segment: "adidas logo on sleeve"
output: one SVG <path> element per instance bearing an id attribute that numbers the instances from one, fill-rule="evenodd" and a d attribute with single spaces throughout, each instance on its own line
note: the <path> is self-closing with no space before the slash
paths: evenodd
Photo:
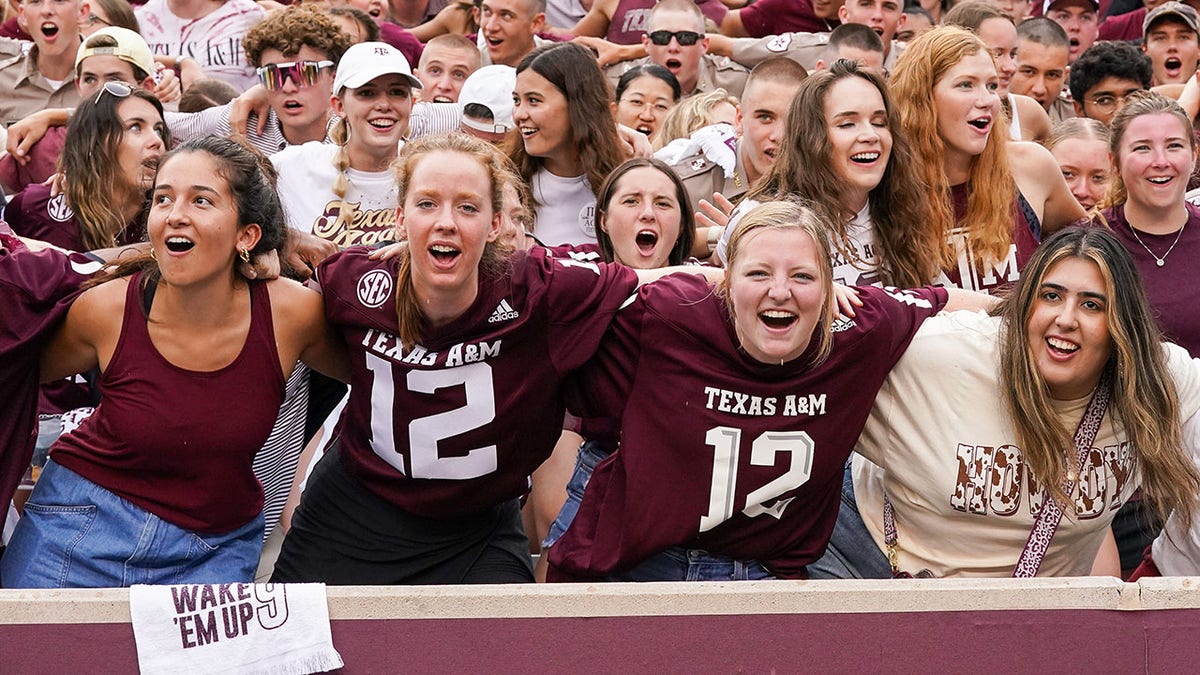
<path id="1" fill-rule="evenodd" d="M 489 323 L 494 323 L 514 319 L 519 317 L 519 313 L 513 309 L 506 299 L 502 299 L 488 320 Z"/>

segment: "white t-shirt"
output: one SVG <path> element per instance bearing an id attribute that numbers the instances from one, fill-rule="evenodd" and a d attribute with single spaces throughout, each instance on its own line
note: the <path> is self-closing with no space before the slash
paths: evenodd
<path id="1" fill-rule="evenodd" d="M 344 200 L 338 198 L 332 190 L 338 173 L 333 163 L 339 146 L 317 142 L 310 142 L 297 146 L 291 146 L 269 157 L 279 174 L 278 190 L 289 226 L 331 241 L 341 248 L 356 245 L 368 245 L 395 238 L 395 224 L 398 201 L 398 186 L 392 171 L 368 172 L 346 169 L 349 186 Z M 343 213 L 343 203 L 352 210 Z"/>
<path id="2" fill-rule="evenodd" d="M 914 574 L 926 568 L 936 576 L 1010 576 L 1022 552 L 1044 498 L 1041 487 L 1031 490 L 1016 435 L 1001 395 L 997 342 L 1001 319 L 981 313 L 957 312 L 935 316 L 924 323 L 880 391 L 853 460 L 854 487 L 860 515 L 881 551 L 885 550 L 882 512 L 884 490 L 894 505 L 899 544 L 899 568 Z M 1048 549 L 1038 576 L 1086 576 L 1114 515 L 1139 486 L 1132 450 L 1110 407 L 1093 444 L 1093 453 L 1072 496 L 1076 513 L 1064 515 Z M 1200 406 L 1200 366 L 1182 348 L 1168 344 L 1164 348 L 1179 396 L 1183 420 L 1191 418 Z M 1073 433 L 1091 396 L 1055 404 L 1064 426 Z"/>
<path id="3" fill-rule="evenodd" d="M 1200 510 L 1198 510 L 1190 530 L 1185 530 L 1180 519 L 1173 514 L 1168 520 L 1163 530 L 1152 544 L 1152 557 L 1155 565 L 1163 576 L 1200 576 Z M 1189 450 L 1194 463 L 1200 468 L 1200 416 L 1194 416 L 1183 427 L 1184 444 Z"/>
<path id="4" fill-rule="evenodd" d="M 544 245 L 553 246 L 565 244 L 578 244 L 596 243 L 596 199 L 586 175 L 567 178 L 556 176 L 543 168 L 533 175 L 531 183 L 533 195 L 537 204 L 534 234 Z"/>
<path id="5" fill-rule="evenodd" d="M 207 75 L 227 81 L 243 91 L 257 83 L 256 72 L 244 58 L 243 40 L 247 32 L 267 15 L 254 0 L 226 0 L 221 6 L 205 16 L 192 20 L 182 19 L 171 12 L 166 0 L 149 0 L 146 4 L 133 7 L 142 35 L 155 55 L 188 56 L 196 60 Z"/>
<path id="6" fill-rule="evenodd" d="M 874 230 L 870 215 L 870 204 L 868 203 L 846 224 L 846 236 L 844 242 L 830 241 L 832 249 L 832 270 L 834 282 L 849 286 L 856 285 L 870 285 L 883 286 L 876 271 L 878 266 L 875 244 Z M 730 235 L 745 214 L 763 202 L 752 199 L 745 199 L 739 203 L 730 216 L 728 224 L 722 234 L 716 252 L 722 264 L 726 264 L 726 250 Z"/>

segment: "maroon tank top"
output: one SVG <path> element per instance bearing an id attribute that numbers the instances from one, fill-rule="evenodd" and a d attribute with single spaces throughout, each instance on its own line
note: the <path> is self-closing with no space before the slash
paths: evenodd
<path id="1" fill-rule="evenodd" d="M 974 251 L 969 246 L 968 225 L 965 221 L 969 195 L 969 190 L 965 183 L 950 187 L 956 225 L 949 236 L 956 253 L 955 266 L 943 270 L 936 281 L 938 285 L 951 286 L 984 293 L 991 293 L 1015 282 L 1039 243 L 1041 226 L 1036 213 L 1022 195 L 1018 192 L 1012 206 L 1013 227 L 1011 245 L 1004 259 L 991 261 L 982 265 L 976 264 Z"/>
<path id="2" fill-rule="evenodd" d="M 284 381 L 277 352 L 268 291 L 265 282 L 251 282 L 251 326 L 241 352 L 229 365 L 212 372 L 190 371 L 171 364 L 154 348 L 143 311 L 140 272 L 129 281 L 119 342 L 98 384 L 103 398 L 95 413 L 72 434 L 64 436 L 52 447 L 52 458 L 59 464 L 177 526 L 203 533 L 221 533 L 234 530 L 257 516 L 263 505 L 263 491 L 253 472 L 252 459 L 268 437 L 284 397 Z"/>

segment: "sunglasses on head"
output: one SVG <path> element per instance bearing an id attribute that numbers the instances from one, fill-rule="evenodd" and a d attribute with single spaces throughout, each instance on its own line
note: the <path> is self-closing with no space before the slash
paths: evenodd
<path id="1" fill-rule="evenodd" d="M 321 70 L 334 67 L 334 62 L 327 60 L 321 61 L 308 61 L 288 62 L 268 65 L 257 68 L 257 74 L 262 85 L 269 91 L 281 89 L 289 78 L 300 88 L 312 87 L 317 81 Z"/>
<path id="2" fill-rule="evenodd" d="M 648 36 L 653 44 L 661 46 L 665 46 L 669 44 L 672 38 L 675 38 L 680 46 L 690 46 L 695 44 L 703 38 L 703 34 L 691 31 L 672 31 L 660 30 L 649 33 Z"/>
<path id="3" fill-rule="evenodd" d="M 107 81 L 98 92 L 95 100 L 94 105 L 98 104 L 105 93 L 107 93 L 118 99 L 124 98 L 130 96 L 133 91 L 133 87 L 125 83 L 117 81 Z"/>

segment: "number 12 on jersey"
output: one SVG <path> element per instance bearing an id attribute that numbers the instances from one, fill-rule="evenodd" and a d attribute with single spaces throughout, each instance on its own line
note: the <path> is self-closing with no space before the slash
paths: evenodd
<path id="1" fill-rule="evenodd" d="M 780 453 L 787 453 L 790 457 L 788 469 L 780 476 L 748 494 L 742 512 L 750 518 L 769 513 L 778 520 L 794 497 L 779 501 L 769 507 L 765 504 L 802 485 L 809 479 L 812 467 L 814 443 L 809 435 L 802 431 L 783 432 L 765 431 L 752 442 L 750 464 L 756 466 L 776 466 Z M 708 430 L 705 438 L 706 444 L 714 449 L 713 471 L 708 513 L 700 518 L 699 532 L 706 532 L 733 516 L 742 431 L 736 428 L 720 426 Z"/>

